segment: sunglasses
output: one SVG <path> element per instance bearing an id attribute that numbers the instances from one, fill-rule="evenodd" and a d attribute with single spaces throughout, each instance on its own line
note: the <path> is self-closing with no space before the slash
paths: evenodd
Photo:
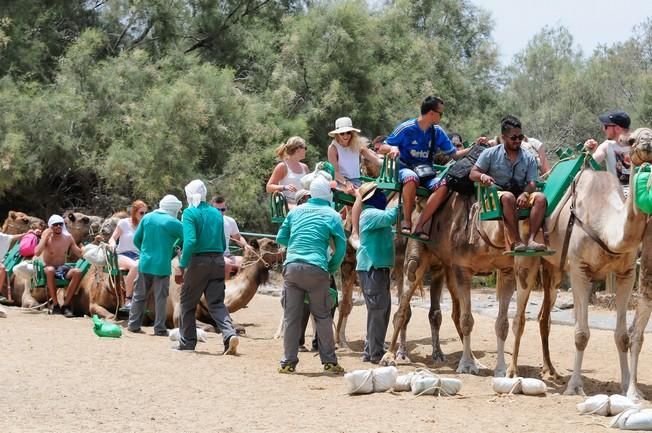
<path id="1" fill-rule="evenodd" d="M 346 131 L 348 132 L 343 132 L 336 135 L 338 135 L 342 136 L 343 135 L 350 135 L 353 133 L 350 131 Z"/>
<path id="2" fill-rule="evenodd" d="M 610 127 L 615 126 L 614 124 L 604 124 L 603 127 L 604 130 L 606 130 Z"/>
<path id="3" fill-rule="evenodd" d="M 430 110 L 433 111 L 435 113 L 439 114 L 440 117 L 442 117 L 444 113 L 445 112 L 434 110 Z"/>
<path id="4" fill-rule="evenodd" d="M 63 223 L 54 223 L 53 225 L 52 223 L 52 227 L 63 227 Z"/>
<path id="5" fill-rule="evenodd" d="M 508 138 L 513 141 L 524 141 L 522 140 L 526 137 L 522 134 L 518 135 L 509 136 Z"/>
<path id="6" fill-rule="evenodd" d="M 228 209 L 228 207 L 223 207 L 225 208 L 216 208 L 221 212 L 226 212 Z"/>
<path id="7" fill-rule="evenodd" d="M 139 215 L 143 216 L 146 212 L 144 211 L 139 211 L 138 214 Z"/>

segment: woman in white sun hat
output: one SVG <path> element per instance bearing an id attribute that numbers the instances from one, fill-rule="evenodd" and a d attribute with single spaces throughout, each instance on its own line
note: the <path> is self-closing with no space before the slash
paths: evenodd
<path id="1" fill-rule="evenodd" d="M 360 130 L 353 127 L 350 117 L 341 117 L 336 120 L 334 130 L 330 131 L 328 135 L 333 138 L 331 143 L 328 148 L 328 159 L 335 169 L 335 179 L 338 185 L 338 188 L 350 194 L 354 194 L 354 189 L 361 185 L 360 175 L 360 156 L 380 166 L 381 162 L 377 155 L 368 148 L 369 141 L 360 135 Z"/>

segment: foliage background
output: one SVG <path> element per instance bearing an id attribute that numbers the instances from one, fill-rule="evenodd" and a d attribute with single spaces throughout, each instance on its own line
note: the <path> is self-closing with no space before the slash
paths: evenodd
<path id="1" fill-rule="evenodd" d="M 246 230 L 271 231 L 264 185 L 275 163 L 274 148 L 292 135 L 301 135 L 309 142 L 308 165 L 323 157 L 335 118 L 348 114 L 369 138 L 390 133 L 396 123 L 417 114 L 420 101 L 427 94 L 439 94 L 447 103 L 442 126 L 471 140 L 481 134 L 496 135 L 500 118 L 509 112 L 523 119 L 526 134 L 542 139 L 549 149 L 602 135 L 596 114 L 618 106 L 631 114 L 634 126 L 652 124 L 652 20 L 648 18 L 633 28 L 630 40 L 582 54 L 565 28 L 544 28 L 507 67 L 500 66 L 491 32 L 493 24 L 490 14 L 466 0 L 396 0 L 370 5 L 360 0 L 30 0 L 4 0 L 0 14 L 0 211 L 19 209 L 42 217 L 71 207 L 102 216 L 125 207 L 135 198 L 143 198 L 153 207 L 166 192 L 183 198 L 183 185 L 197 176 L 207 181 L 211 194 L 226 194 L 232 213 Z"/>

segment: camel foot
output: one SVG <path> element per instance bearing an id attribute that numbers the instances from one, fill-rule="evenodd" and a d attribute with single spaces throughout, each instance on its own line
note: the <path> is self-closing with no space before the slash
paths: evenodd
<path id="1" fill-rule="evenodd" d="M 478 375 L 481 368 L 487 368 L 483 365 L 473 357 L 466 359 L 462 358 L 459 363 L 456 372 L 462 374 L 471 374 Z"/>
<path id="2" fill-rule="evenodd" d="M 496 368 L 494 371 L 494 377 L 498 378 L 507 377 L 507 370 L 503 367 L 501 368 Z"/>
<path id="3" fill-rule="evenodd" d="M 379 363 L 380 365 L 385 366 L 397 366 L 397 365 L 394 354 L 388 351 L 384 355 L 381 359 Z"/>
<path id="4" fill-rule="evenodd" d="M 634 386 L 630 386 L 626 394 L 627 398 L 634 402 L 639 402 L 645 400 L 645 396 L 643 394 L 638 388 L 636 385 L 632 385 Z"/>
<path id="5" fill-rule="evenodd" d="M 584 396 L 586 395 L 583 389 L 582 383 L 580 382 L 576 382 L 572 378 L 563 394 L 565 395 L 577 395 Z"/>
<path id="6" fill-rule="evenodd" d="M 407 274 L 408 280 L 413 283 L 416 279 L 416 272 L 419 266 L 419 262 L 417 258 L 412 258 L 408 260 L 407 269 Z"/>
<path id="7" fill-rule="evenodd" d="M 561 380 L 561 376 L 557 373 L 554 367 L 546 368 L 548 367 L 543 367 L 541 373 L 541 378 L 545 381 L 551 381 L 555 382 Z"/>
<path id="8" fill-rule="evenodd" d="M 440 348 L 436 348 L 438 349 L 433 349 L 432 356 L 432 361 L 435 363 L 443 363 L 447 360 L 444 354 Z"/>
<path id="9" fill-rule="evenodd" d="M 515 378 L 513 377 L 518 377 L 518 367 L 511 364 L 510 365 L 507 370 L 504 377 Z"/>
<path id="10" fill-rule="evenodd" d="M 396 360 L 397 364 L 402 365 L 407 364 L 411 364 L 411 361 L 407 354 L 407 350 L 405 348 L 401 347 L 402 348 L 399 348 L 396 354 Z"/>

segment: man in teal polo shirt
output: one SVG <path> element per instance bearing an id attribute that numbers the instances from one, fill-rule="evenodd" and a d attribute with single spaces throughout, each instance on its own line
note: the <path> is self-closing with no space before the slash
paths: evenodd
<path id="1" fill-rule="evenodd" d="M 363 361 L 378 364 L 384 354 L 384 340 L 389 324 L 391 305 L 390 282 L 390 271 L 394 264 L 394 248 L 392 226 L 397 221 L 398 207 L 386 210 L 387 201 L 385 196 L 373 181 L 362 185 L 356 192 L 356 202 L 363 202 L 363 208 L 360 218 L 360 245 L 356 257 L 357 263 L 356 268 L 367 309 L 367 333 L 364 346 Z"/>
<path id="2" fill-rule="evenodd" d="M 284 308 L 284 355 L 278 372 L 283 373 L 294 373 L 298 360 L 298 352 L 305 295 L 308 294 L 310 310 L 315 320 L 319 354 L 325 373 L 341 373 L 345 370 L 337 362 L 332 326 L 331 309 L 334 301 L 329 297 L 330 274 L 335 273 L 340 266 L 344 257 L 346 246 L 346 240 L 340 215 L 330 207 L 332 197 L 329 182 L 319 175 L 311 182 L 310 189 L 311 198 L 306 203 L 291 210 L 278 232 L 277 243 L 288 246 L 283 270 L 284 284 L 283 304 Z M 328 249 L 332 239 L 334 246 L 334 251 L 329 260 Z"/>
<path id="3" fill-rule="evenodd" d="M 224 354 L 235 355 L 239 341 L 228 311 L 224 304 L 225 292 L 225 266 L 223 254 L 226 247 L 223 224 L 223 218 L 220 212 L 206 202 L 206 187 L 201 180 L 194 180 L 184 187 L 189 205 L 183 212 L 183 249 L 180 261 L 180 273 L 174 277 L 178 284 L 183 283 L 180 295 L 181 312 L 180 321 L 180 340 L 177 350 L 194 350 L 197 342 L 195 312 L 202 295 L 204 294 L 209 312 L 221 332 L 224 345 Z"/>
<path id="4" fill-rule="evenodd" d="M 174 243 L 182 238 L 183 230 L 181 222 L 176 219 L 182 205 L 181 201 L 173 195 L 166 195 L 159 203 L 159 209 L 144 216 L 138 226 L 133 238 L 134 244 L 140 252 L 140 258 L 138 266 L 139 273 L 134 292 L 128 323 L 128 331 L 140 333 L 147 292 L 153 288 L 155 299 L 155 311 L 154 334 L 158 336 L 167 336 L 168 332 L 166 328 L 166 311 Z"/>

